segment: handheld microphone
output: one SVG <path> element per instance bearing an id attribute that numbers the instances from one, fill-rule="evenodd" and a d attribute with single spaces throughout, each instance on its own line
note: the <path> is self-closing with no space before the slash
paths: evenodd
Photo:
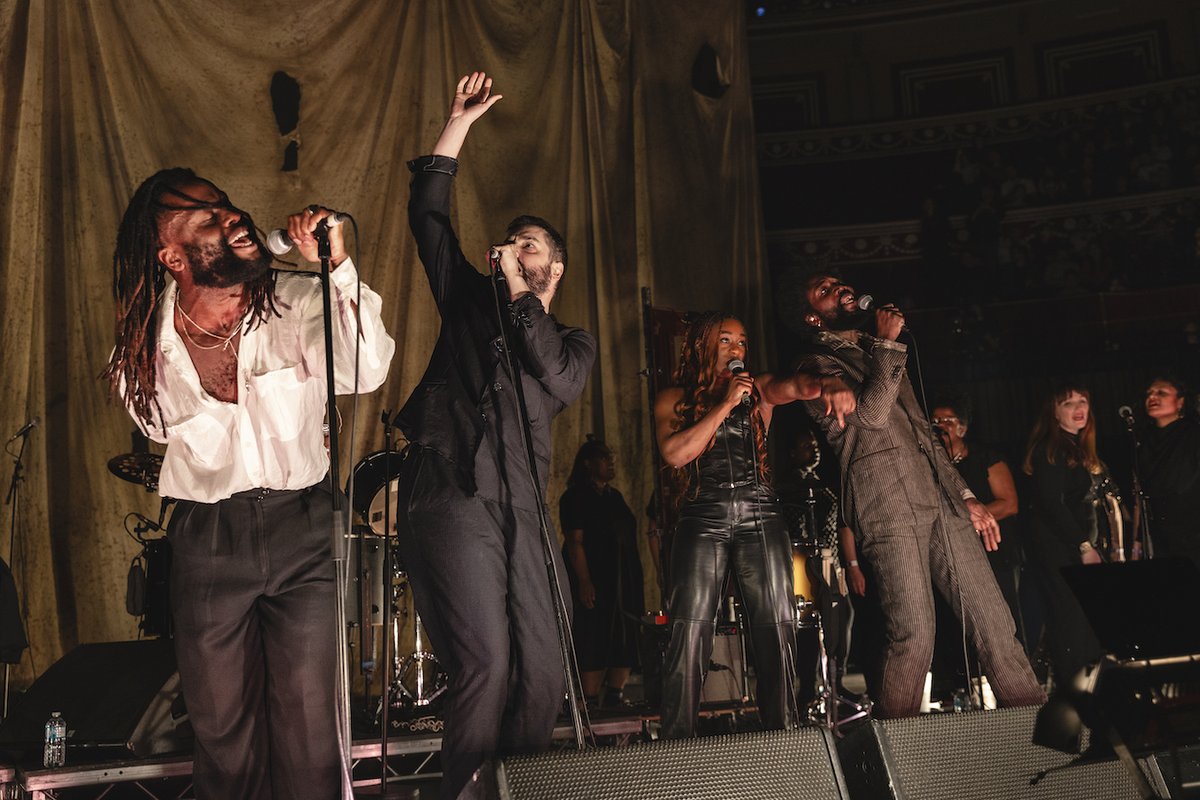
<path id="1" fill-rule="evenodd" d="M 29 433 L 33 429 L 37 427 L 41 424 L 41 417 L 35 417 L 31 419 L 24 425 L 7 441 L 11 442 Z"/>
<path id="2" fill-rule="evenodd" d="M 736 376 L 745 372 L 746 368 L 744 361 L 736 358 L 728 361 L 727 368 L 731 374 Z M 741 401 L 743 405 L 750 405 L 752 400 L 750 393 L 742 397 Z"/>
<path id="3" fill-rule="evenodd" d="M 868 293 L 857 296 L 856 303 L 861 311 L 866 312 L 876 308 L 880 303 L 871 294 Z M 901 329 L 908 332 L 908 327 L 905 323 Z M 887 305 L 886 303 L 881 305 Z"/>
<path id="4" fill-rule="evenodd" d="M 265 243 L 268 250 L 276 256 L 284 256 L 296 246 L 285 229 L 277 228 L 267 234 Z M 326 229 L 340 226 L 352 217 L 348 214 L 341 212 L 334 212 L 320 221 Z"/>
<path id="5" fill-rule="evenodd" d="M 868 311 L 879 304 L 877 301 L 870 293 L 860 295 L 856 298 L 856 302 L 859 308 L 863 311 Z"/>
<path id="6" fill-rule="evenodd" d="M 505 282 L 506 279 L 500 266 L 501 254 L 497 246 L 492 246 L 488 251 L 487 257 L 490 271 L 497 282 Z"/>
<path id="7" fill-rule="evenodd" d="M 1131 407 L 1127 405 L 1122 405 L 1118 410 L 1119 415 L 1125 423 L 1129 429 L 1135 428 L 1136 421 Z"/>

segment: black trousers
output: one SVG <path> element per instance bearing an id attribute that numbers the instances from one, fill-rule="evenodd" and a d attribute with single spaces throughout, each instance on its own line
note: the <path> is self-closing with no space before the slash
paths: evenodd
<path id="1" fill-rule="evenodd" d="M 299 491 L 250 491 L 213 504 L 180 501 L 173 515 L 169 535 L 172 546 L 171 593 L 178 667 L 195 737 L 194 782 L 197 800 L 292 800 L 296 798 L 331 800 L 341 795 L 335 707 L 336 653 L 334 578 L 331 550 L 333 516 L 329 491 L 324 484 Z"/>
<path id="2" fill-rule="evenodd" d="M 748 623 L 757 679 L 757 703 L 764 728 L 782 728 L 794 726 L 795 624 L 793 600 L 791 545 L 786 524 L 775 503 L 754 497 L 754 486 L 708 491 L 722 496 L 685 504 L 672 541 L 672 586 L 670 598 L 671 637 L 664 660 L 662 738 L 694 736 L 700 695 L 712 651 L 715 621 L 725 580 L 730 571 L 738 584 Z"/>
<path id="3" fill-rule="evenodd" d="M 549 748 L 555 722 L 564 700 L 565 683 L 549 581 L 536 513 L 515 509 L 468 494 L 460 486 L 453 466 L 436 452 L 414 445 L 405 463 L 398 494 L 402 509 L 398 528 L 400 552 L 414 592 L 415 605 L 449 681 L 444 710 L 442 798 L 484 797 L 482 768 L 489 757 L 536 752 Z M 563 588 L 569 586 L 557 547 L 551 553 Z"/>

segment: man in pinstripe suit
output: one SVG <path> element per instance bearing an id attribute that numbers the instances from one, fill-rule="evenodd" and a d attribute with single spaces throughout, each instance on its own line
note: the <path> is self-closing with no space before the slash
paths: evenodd
<path id="1" fill-rule="evenodd" d="M 805 284 L 803 317 L 814 333 L 811 351 L 802 359 L 805 370 L 841 378 L 857 393 L 858 407 L 841 426 L 819 403 L 805 402 L 806 409 L 840 459 L 844 516 L 858 538 L 860 552 L 873 565 L 885 623 L 887 644 L 880 663 L 877 715 L 887 719 L 917 714 L 934 647 L 935 619 L 931 585 L 936 586 L 962 620 L 999 703 L 1004 706 L 1039 704 L 1046 698 L 1015 635 L 1014 623 L 983 552 L 997 548 L 1000 530 L 994 518 L 970 492 L 934 436 L 918 404 L 906 371 L 906 344 L 895 341 L 903 327 L 903 315 L 892 305 L 875 311 L 875 336 L 859 331 L 862 316 L 853 289 L 830 275 L 814 275 Z"/>

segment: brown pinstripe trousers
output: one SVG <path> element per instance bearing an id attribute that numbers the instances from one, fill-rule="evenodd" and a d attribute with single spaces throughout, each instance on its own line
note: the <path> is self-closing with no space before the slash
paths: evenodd
<path id="1" fill-rule="evenodd" d="M 1046 698 L 1015 635 L 1015 625 L 989 565 L 986 555 L 969 520 L 937 508 L 915 508 L 916 524 L 874 524 L 859 532 L 861 553 L 873 566 L 884 619 L 887 642 L 879 669 L 880 685 L 876 708 L 878 718 L 906 717 L 918 713 L 934 647 L 935 615 L 931 587 L 936 587 L 961 619 L 965 632 L 979 655 L 981 666 L 1001 706 L 1040 704 Z"/>

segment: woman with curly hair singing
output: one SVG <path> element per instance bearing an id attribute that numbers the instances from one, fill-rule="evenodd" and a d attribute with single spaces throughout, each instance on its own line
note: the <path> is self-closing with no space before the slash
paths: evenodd
<path id="1" fill-rule="evenodd" d="M 737 582 L 746 612 L 757 677 L 757 702 L 764 728 L 791 728 L 799 722 L 792 685 L 795 639 L 790 542 L 786 523 L 769 481 L 766 441 L 774 406 L 798 400 L 824 398 L 827 412 L 841 418 L 854 409 L 855 397 L 838 378 L 818 378 L 801 372 L 786 377 L 763 374 L 754 377 L 746 370 L 747 338 L 743 324 L 728 314 L 710 311 L 691 320 L 672 385 L 655 398 L 656 437 L 663 459 L 672 471 L 673 495 L 680 508 L 672 546 L 670 599 L 671 635 L 664 663 L 662 737 L 676 738 L 694 735 L 700 692 L 712 649 L 715 623 L 722 588 L 729 572 Z"/>

